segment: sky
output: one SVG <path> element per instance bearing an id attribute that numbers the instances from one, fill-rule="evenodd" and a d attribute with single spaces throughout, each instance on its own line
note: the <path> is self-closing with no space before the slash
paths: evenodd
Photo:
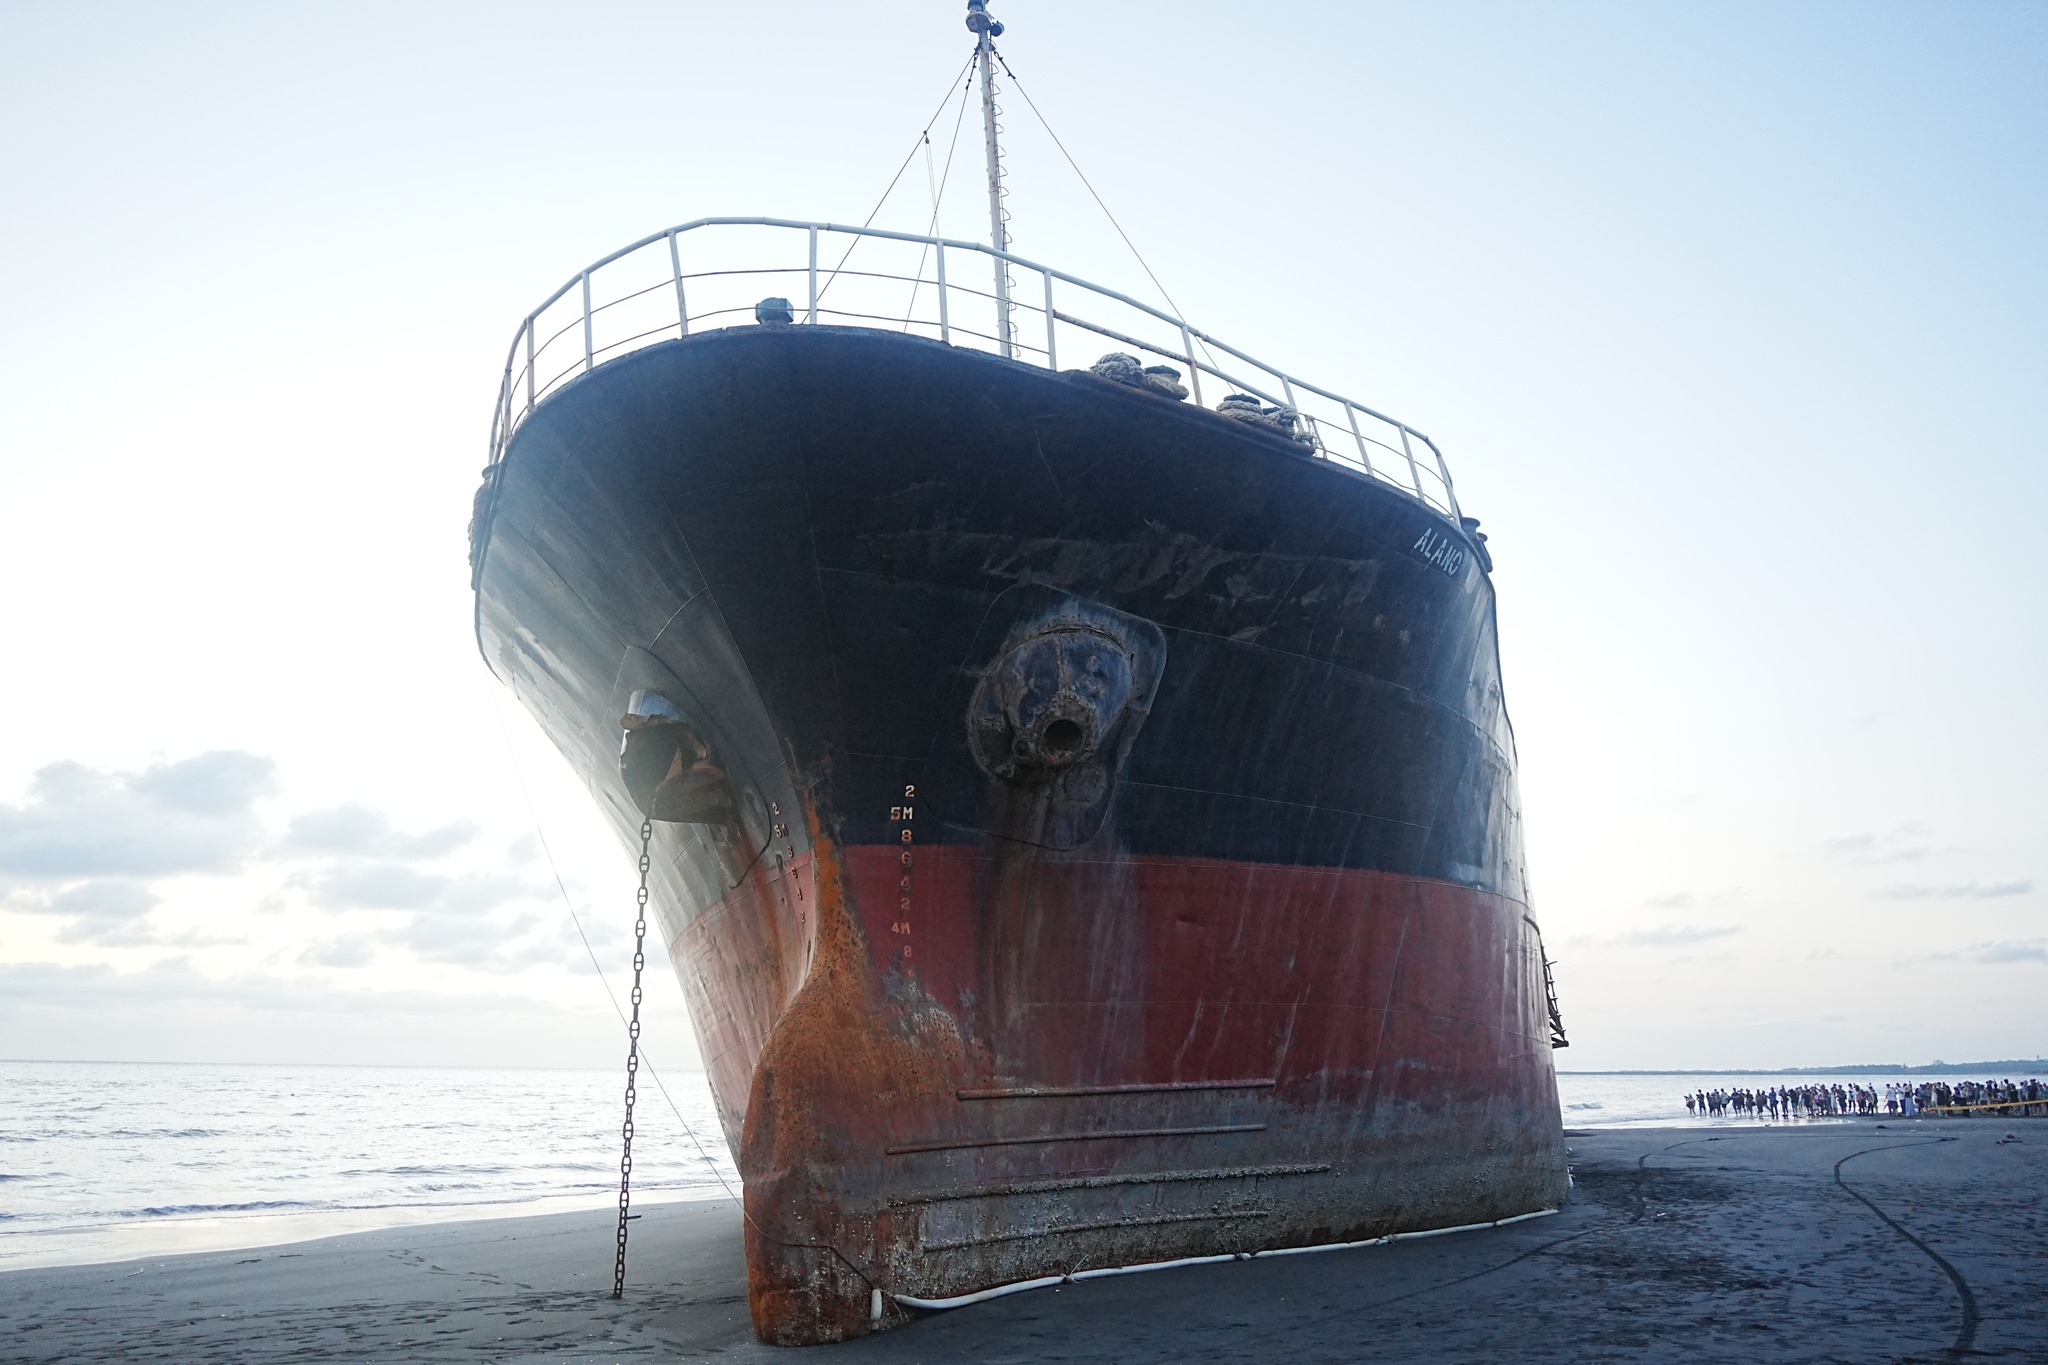
<path id="1" fill-rule="evenodd" d="M 1534 891 L 1578 1068 L 1794 1066 L 2048 1054 L 2048 746 L 2036 710 L 2048 647 L 2039 528 L 2048 474 L 2048 9 L 2033 3 L 1096 4 L 995 0 L 1009 64 L 1162 284 L 1197 326 L 1428 430 L 1491 537 Z M 612 1066 L 624 1043 L 590 952 L 622 995 L 632 927 L 632 869 L 572 774 L 476 655 L 464 534 L 506 346 L 523 314 L 587 262 L 660 227 L 713 213 L 861 221 L 945 96 L 970 42 L 954 3 L 51 5 L 0 1 L 0 255 L 8 269 L 0 344 L 0 1057 Z M 1015 250 L 1149 298 L 1147 275 L 1021 100 L 1003 101 Z M 696 1060 L 678 988 L 654 971 L 647 1048 L 660 1064 Z M 918 231 L 930 204 L 913 169 L 875 221 Z M 985 201 L 953 192 L 941 231 L 982 237 Z"/>

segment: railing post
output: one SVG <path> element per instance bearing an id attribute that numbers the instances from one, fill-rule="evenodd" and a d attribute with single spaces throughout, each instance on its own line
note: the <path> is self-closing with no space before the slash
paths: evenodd
<path id="1" fill-rule="evenodd" d="M 812 325 L 817 324 L 818 300 L 817 251 L 818 241 L 818 228 L 813 224 L 808 230 L 809 242 L 809 266 L 808 270 L 809 298 L 807 316 L 807 322 Z"/>
<path id="2" fill-rule="evenodd" d="M 1419 467 L 1413 455 L 1408 429 L 1403 425 L 1399 427 L 1404 454 L 1411 471 L 1411 479 L 1418 497 L 1427 502 L 1428 500 L 1420 478 Z"/>
<path id="3" fill-rule="evenodd" d="M 935 252 L 941 337 L 942 342 L 950 344 L 950 332 L 944 248 L 943 242 L 937 242 L 935 246 Z"/>
<path id="4" fill-rule="evenodd" d="M 1204 406 L 1199 379 L 1199 367 L 1196 361 L 1190 329 L 1183 321 L 1180 325 L 1184 346 L 1185 358 L 1188 365 L 1191 390 L 1193 401 L 1197 407 Z"/>
<path id="5" fill-rule="evenodd" d="M 590 281 L 590 275 L 587 270 L 583 273 L 581 282 L 583 331 L 584 337 L 584 369 L 587 374 L 593 367 L 594 359 Z"/>
<path id="6" fill-rule="evenodd" d="M 1430 447 L 1435 457 L 1439 473 L 1445 487 L 1446 498 L 1450 505 L 1450 511 L 1454 520 L 1462 520 L 1461 513 L 1455 495 L 1454 489 L 1444 456 L 1431 442 Z"/>
<path id="7" fill-rule="evenodd" d="M 1055 316 L 1052 284 L 1054 279 L 1049 271 L 1043 271 L 1047 368 L 1057 370 L 1054 331 Z"/>
<path id="8" fill-rule="evenodd" d="M 1367 446 L 1358 425 L 1356 413 L 1350 402 L 1346 399 L 1344 406 L 1351 430 L 1358 447 L 1361 460 L 1368 474 L 1376 474 L 1372 466 Z"/>
<path id="9" fill-rule="evenodd" d="M 510 411 L 513 401 L 512 374 L 509 360 L 502 385 L 499 408 L 493 419 L 490 444 L 490 464 L 497 464 L 502 443 L 509 439 Z"/>
<path id="10" fill-rule="evenodd" d="M 529 413 L 535 405 L 536 398 L 535 353 L 534 330 L 535 317 L 529 314 L 525 327 L 526 378 L 526 409 Z"/>
<path id="11" fill-rule="evenodd" d="M 1299 411 L 1299 405 L 1288 377 L 1284 374 L 1279 374 L 1280 379 L 1287 405 Z"/>
<path id="12" fill-rule="evenodd" d="M 684 283 L 680 267 L 679 250 L 676 233 L 672 231 L 668 235 L 668 239 L 679 314 L 679 337 L 686 337 L 688 333 L 688 319 Z"/>

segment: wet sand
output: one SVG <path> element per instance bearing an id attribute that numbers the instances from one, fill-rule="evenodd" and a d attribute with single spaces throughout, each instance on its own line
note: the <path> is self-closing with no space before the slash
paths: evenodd
<path id="1" fill-rule="evenodd" d="M 729 1203 L 652 1205 L 634 1226 L 628 1298 L 610 1300 L 612 1215 L 588 1212 L 392 1229 L 273 1248 L 0 1273 L 0 1358 L 9 1361 L 445 1361 L 820 1360 L 918 1362 L 1281 1360 L 1294 1363 L 1352 1361 L 2048 1361 L 2048 1123 L 1980 1121 L 1864 1122 L 1797 1127 L 1572 1131 L 1575 1195 L 1562 1213 L 1506 1228 L 1349 1251 L 1171 1270 L 1017 1294 L 846 1345 L 793 1352 L 758 1345 L 748 1325 L 737 1210 Z"/>

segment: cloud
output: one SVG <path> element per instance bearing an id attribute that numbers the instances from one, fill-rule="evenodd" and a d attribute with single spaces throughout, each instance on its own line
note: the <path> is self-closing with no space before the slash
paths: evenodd
<path id="1" fill-rule="evenodd" d="M 17 887 L 0 897 L 0 910 L 65 917 L 69 921 L 58 930 L 57 940 L 66 943 L 87 943 L 108 946 L 170 945 L 180 947 L 202 947 L 246 942 L 242 937 L 190 930 L 165 934 L 149 918 L 162 902 L 150 884 L 116 879 L 82 881 L 60 889 L 41 887 Z"/>
<path id="2" fill-rule="evenodd" d="M 556 961 L 563 956 L 558 944 L 528 945 L 515 952 L 509 945 L 538 926 L 532 916 L 523 916 L 509 925 L 443 916 L 417 916 L 403 933 L 404 942 L 415 954 L 427 961 L 511 971 L 538 961 Z"/>
<path id="3" fill-rule="evenodd" d="M 302 878 L 314 905 L 329 910 L 362 909 L 413 910 L 434 907 L 451 879 L 440 874 L 428 873 L 397 863 L 379 861 L 328 865 Z"/>
<path id="4" fill-rule="evenodd" d="M 76 915 L 103 920 L 125 920 L 137 918 L 153 909 L 159 902 L 157 896 L 144 886 L 125 881 L 103 880 L 81 883 L 49 897 L 41 908 L 48 913 Z"/>
<path id="5" fill-rule="evenodd" d="M 295 877 L 315 907 L 330 910 L 401 910 L 445 912 L 471 916 L 539 893 L 517 877 L 495 873 L 451 875 L 422 871 L 393 860 L 333 862 Z"/>
<path id="6" fill-rule="evenodd" d="M 44 912 L 76 917 L 58 932 L 61 942 L 89 942 L 112 945 L 135 945 L 154 941 L 155 935 L 143 918 L 159 904 L 159 898 L 143 884 L 116 880 L 99 880 L 77 884 L 49 897 Z"/>
<path id="7" fill-rule="evenodd" d="M 277 849 L 284 854 L 318 854 L 428 861 L 440 858 L 473 840 L 479 831 L 476 825 L 460 820 L 416 836 L 396 832 L 385 815 L 364 805 L 352 803 L 295 816 Z"/>
<path id="8" fill-rule="evenodd" d="M 161 932 L 155 915 L 170 880 L 191 875 L 234 876 L 269 868 L 284 884 L 261 900 L 265 908 L 282 909 L 295 904 L 329 912 L 400 912 L 412 917 L 366 937 L 343 936 L 303 948 L 301 965 L 346 970 L 371 965 L 380 946 L 411 950 L 427 960 L 508 970 L 564 956 L 560 944 L 529 944 L 530 919 L 509 926 L 480 918 L 511 904 L 543 894 L 514 871 L 455 872 L 436 865 L 477 838 L 478 826 L 459 820 L 420 833 L 397 829 L 385 813 L 363 803 L 350 803 L 299 813 L 277 838 L 256 810 L 277 788 L 277 765 L 266 757 L 236 750 L 218 750 L 134 770 L 99 769 L 76 761 L 53 762 L 36 772 L 21 803 L 0 805 L 0 910 L 63 918 L 58 941 L 107 945 L 200 945 L 211 940 Z"/>
<path id="9" fill-rule="evenodd" d="M 29 882 L 59 882 L 110 876 L 147 878 L 195 872 L 229 873 L 240 869 L 263 843 L 264 831 L 252 808 L 276 788 L 275 764 L 270 759 L 238 751 L 221 750 L 135 772 L 97 770 L 69 760 L 48 765 L 33 774 L 27 799 L 19 805 L 0 804 L 0 873 Z"/>
<path id="10" fill-rule="evenodd" d="M 350 969 L 366 966 L 374 958 L 375 945 L 365 936 L 350 936 L 310 946 L 301 952 L 298 960 L 303 965 Z"/>
<path id="11" fill-rule="evenodd" d="M 445 874 L 422 870 L 395 860 L 338 860 L 297 874 L 292 880 L 315 908 L 330 911 L 410 912 L 407 918 L 376 933 L 373 942 L 406 949 L 424 961 L 503 972 L 516 971 L 535 963 L 563 961 L 567 954 L 560 942 L 519 943 L 539 925 L 535 917 L 523 914 L 506 923 L 487 912 L 542 895 L 544 890 L 505 873 Z M 369 962 L 371 939 L 343 938 L 307 949 L 302 964 L 354 969 Z"/>
<path id="12" fill-rule="evenodd" d="M 88 880 L 60 888 L 30 886 L 15 888 L 0 900 L 0 908 L 25 913 L 64 916 L 72 921 L 59 929 L 59 941 L 127 945 L 151 942 L 155 936 L 142 921 L 160 900 L 145 884 L 118 879 Z"/>
<path id="13" fill-rule="evenodd" d="M 1661 926 L 1621 934 L 1613 942 L 1620 946 L 1637 947 L 1684 947 L 1740 933 L 1740 926 Z"/>
<path id="14" fill-rule="evenodd" d="M 1926 827 L 1910 822 L 1886 833 L 1864 833 L 1823 841 L 1822 848 L 1828 855 L 1863 865 L 1870 865 L 1919 860 L 1931 851 L 1924 842 Z"/>
<path id="15" fill-rule="evenodd" d="M 1966 958 L 1984 964 L 2004 964 L 2022 962 L 2048 963 L 2048 939 L 1996 942 L 1974 945 L 1963 954 Z"/>
<path id="16" fill-rule="evenodd" d="M 1975 881 L 1937 886 L 1914 884 L 1894 884 L 1872 894 L 1880 898 L 1904 900 L 1939 899 L 1995 899 L 2026 895 L 2034 891 L 2034 882 L 2030 880 L 2017 880 L 2008 882 L 1980 884 Z"/>
<path id="17" fill-rule="evenodd" d="M 1679 891 L 1663 895 L 1648 897 L 1643 902 L 1644 907 L 1666 911 L 1686 910 L 1704 906 L 1725 906 L 1742 900 L 1747 896 L 1743 887 L 1735 886 L 1708 893 L 1697 893 L 1690 891 Z"/>
<path id="18" fill-rule="evenodd" d="M 624 1044 L 618 1018 L 595 983 L 448 974 L 466 990 L 367 989 L 357 983 L 388 985 L 364 974 L 337 984 L 316 973 L 202 976 L 197 958 L 169 960 L 143 971 L 117 971 L 105 965 L 62 966 L 46 962 L 0 963 L 0 1056 L 192 1061 L 446 1065 L 506 1064 L 613 1067 Z M 656 1059 L 666 1073 L 700 1065 L 678 992 L 655 990 L 646 1005 Z"/>
<path id="19" fill-rule="evenodd" d="M 246 810 L 254 801 L 275 791 L 277 784 L 276 765 L 271 759 L 241 751 L 214 750 L 175 764 L 156 765 L 131 779 L 131 785 L 146 797 L 166 807 L 207 815 L 232 815 Z"/>
<path id="20" fill-rule="evenodd" d="M 107 1006 L 203 1007 L 240 1006 L 281 1013 L 325 1015 L 356 1019 L 397 1012 L 430 1015 L 460 1015 L 491 1006 L 533 1009 L 536 1003 L 515 997 L 413 991 L 377 991 L 359 987 L 331 985 L 316 978 L 245 975 L 221 978 L 204 976 L 181 956 L 136 972 L 120 972 L 103 964 L 68 966 L 44 962 L 0 963 L 0 1019 L 28 1008 L 50 1005 L 91 1011 Z"/>

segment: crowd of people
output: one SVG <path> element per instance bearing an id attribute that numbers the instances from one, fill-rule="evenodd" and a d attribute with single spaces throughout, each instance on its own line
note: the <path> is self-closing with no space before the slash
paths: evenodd
<path id="1" fill-rule="evenodd" d="M 2025 1080 L 1889 1082 L 1880 1087 L 1851 1082 L 1695 1091 L 1683 1098 L 1689 1115 L 1696 1117 L 1760 1119 L 1774 1121 L 1852 1116 L 1917 1117 L 1921 1114 L 2008 1117 L 2048 1116 L 2048 1082 L 2030 1077 Z"/>

